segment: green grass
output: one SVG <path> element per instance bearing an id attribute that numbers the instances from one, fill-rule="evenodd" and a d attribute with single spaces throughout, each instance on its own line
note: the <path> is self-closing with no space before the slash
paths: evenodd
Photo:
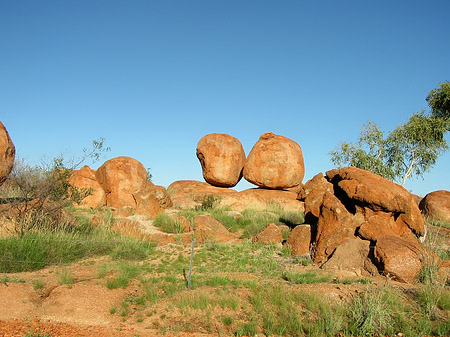
<path id="1" fill-rule="evenodd" d="M 40 280 L 34 280 L 32 281 L 33 289 L 35 290 L 42 289 L 44 287 L 44 283 Z"/>
<path id="2" fill-rule="evenodd" d="M 0 272 L 8 273 L 38 270 L 50 265 L 65 265 L 87 257 L 103 255 L 110 255 L 115 259 L 142 259 L 154 252 L 155 243 L 143 242 L 124 237 L 106 230 L 94 231 L 87 234 L 74 232 L 73 233 L 62 231 L 54 232 L 29 233 L 19 237 L 12 237 L 5 239 L 0 239 Z"/>
<path id="3" fill-rule="evenodd" d="M 156 227 L 160 227 L 164 232 L 169 233 L 183 233 L 184 231 L 182 224 L 176 220 L 169 216 L 165 214 L 158 214 L 154 220 L 153 219 L 153 223 Z"/>
<path id="4" fill-rule="evenodd" d="M 117 272 L 117 276 L 106 279 L 106 285 L 108 289 L 126 288 L 129 284 L 131 280 L 135 279 L 140 276 L 143 270 L 139 264 L 128 262 L 122 262 L 117 265 L 103 266 L 102 265 L 98 273 L 100 277 L 101 276 L 112 270 Z"/>
<path id="5" fill-rule="evenodd" d="M 74 281 L 74 277 L 73 273 L 69 270 L 68 269 L 64 269 L 57 273 L 58 282 L 59 284 L 72 285 Z"/>
<path id="6" fill-rule="evenodd" d="M 329 282 L 332 280 L 332 276 L 330 275 L 323 274 L 321 275 L 313 271 L 310 271 L 301 273 L 293 272 L 286 272 L 282 273 L 282 279 L 286 280 L 287 281 L 291 284 L 306 284 L 325 283 Z"/>

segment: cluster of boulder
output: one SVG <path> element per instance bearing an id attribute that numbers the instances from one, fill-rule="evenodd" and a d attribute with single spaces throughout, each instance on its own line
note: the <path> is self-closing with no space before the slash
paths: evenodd
<path id="1" fill-rule="evenodd" d="M 330 170 L 324 175 L 318 174 L 306 183 L 299 192 L 299 199 L 305 203 L 305 219 L 312 226 L 311 241 L 314 262 L 326 268 L 359 269 L 373 274 L 380 271 L 402 281 L 411 281 L 417 274 L 430 254 L 423 249 L 419 239 L 426 235 L 425 223 L 418 206 L 409 192 L 402 187 L 373 173 L 353 167 Z"/>
<path id="2" fill-rule="evenodd" d="M 216 133 L 203 136 L 197 146 L 197 156 L 201 164 L 205 182 L 193 181 L 176 181 L 167 188 L 153 184 L 148 178 L 147 171 L 139 161 L 129 157 L 119 157 L 108 160 L 95 171 L 87 166 L 73 172 L 68 182 L 76 187 L 92 191 L 78 206 L 97 209 L 105 207 L 111 208 L 115 217 L 124 218 L 134 215 L 142 215 L 145 222 L 168 208 L 193 208 L 206 196 L 212 195 L 236 212 L 248 208 L 265 209 L 269 201 L 274 201 L 282 205 L 285 210 L 300 211 L 305 213 L 305 224 L 288 227 L 270 224 L 254 238 L 254 242 L 278 243 L 282 242 L 290 248 L 293 254 L 307 256 L 324 269 L 351 271 L 359 275 L 383 273 L 403 282 L 411 282 L 427 262 L 440 263 L 438 257 L 420 243 L 427 233 L 423 215 L 433 221 L 450 222 L 450 191 L 438 191 L 430 193 L 419 202 L 404 188 L 373 173 L 353 167 L 329 170 L 325 175 L 319 173 L 303 185 L 304 165 L 302 150 L 297 143 L 285 137 L 269 133 L 263 134 L 254 146 L 247 158 L 240 141 L 230 135 Z M 238 235 L 231 233 L 215 219 L 207 215 L 195 217 L 195 225 L 200 242 L 211 236 L 220 241 L 236 242 Z M 14 164 L 15 148 L 4 126 L 0 121 L 0 185 L 5 181 Z M 236 185 L 242 177 L 259 187 L 238 192 L 230 188 Z M 175 236 L 159 232 L 151 232 L 151 239 L 157 238 L 161 243 L 175 242 Z M 118 231 L 126 232 L 139 225 L 134 218 L 118 223 Z M 187 233 L 192 230 L 189 222 L 177 216 L 177 212 L 167 212 L 181 223 Z M 189 242 L 190 236 L 186 233 L 178 237 L 184 242 Z"/>
<path id="3" fill-rule="evenodd" d="M 296 142 L 283 136 L 269 132 L 262 135 L 252 149 L 247 158 L 241 144 L 238 139 L 226 134 L 215 133 L 204 136 L 197 145 L 197 156 L 200 160 L 205 181 L 214 186 L 223 187 L 233 187 L 239 182 L 242 176 L 248 181 L 262 188 L 282 190 L 299 186 L 302 182 L 305 173 L 303 156 L 301 148 Z"/>
<path id="4" fill-rule="evenodd" d="M 91 190 L 92 194 L 83 199 L 79 206 L 87 208 L 93 208 L 97 209 L 105 206 L 111 208 L 116 216 L 129 216 L 135 214 L 151 217 L 155 217 L 161 210 L 172 206 L 172 202 L 169 195 L 164 187 L 155 185 L 147 179 L 147 172 L 143 165 L 138 161 L 129 157 L 117 157 L 107 161 L 96 170 L 93 170 L 87 166 L 73 172 L 69 179 L 69 183 L 76 187 Z"/>

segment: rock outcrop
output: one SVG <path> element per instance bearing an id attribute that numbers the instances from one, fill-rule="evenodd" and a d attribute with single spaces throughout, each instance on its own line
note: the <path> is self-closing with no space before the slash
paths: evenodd
<path id="1" fill-rule="evenodd" d="M 281 243 L 282 239 L 282 230 L 274 223 L 269 223 L 264 229 L 264 230 L 252 238 L 252 242 L 256 243 L 271 244 Z"/>
<path id="2" fill-rule="evenodd" d="M 212 185 L 222 187 L 232 187 L 236 185 L 242 177 L 242 172 L 245 162 L 245 152 L 239 140 L 227 134 L 213 133 L 205 136 L 201 138 L 197 146 L 197 156 L 200 161 L 202 167 L 204 180 Z"/>
<path id="3" fill-rule="evenodd" d="M 243 174 L 246 180 L 260 187 L 274 189 L 285 189 L 300 185 L 304 176 L 304 162 L 301 147 L 295 142 L 283 136 L 276 135 L 270 132 L 262 135 L 250 152 L 245 163 Z"/>
<path id="4" fill-rule="evenodd" d="M 161 208 L 171 207 L 172 203 L 170 197 L 163 187 L 157 186 L 147 180 L 147 172 L 142 164 L 138 161 L 129 157 L 119 157 L 106 161 L 96 172 L 96 177 L 106 194 L 106 206 L 111 207 L 123 216 L 129 213 L 134 213 L 151 217 L 157 216 Z"/>
<path id="5" fill-rule="evenodd" d="M 209 239 L 218 242 L 226 242 L 239 241 L 238 236 L 230 232 L 218 221 L 214 218 L 208 215 L 200 215 L 195 217 L 194 222 L 194 231 L 196 235 L 198 243 L 204 242 Z"/>
<path id="6" fill-rule="evenodd" d="M 323 264 L 322 268 L 328 270 L 344 270 L 352 272 L 357 276 L 366 275 L 374 275 L 378 273 L 377 267 L 373 263 L 369 255 L 371 254 L 370 249 L 370 241 L 359 239 L 361 238 L 354 238 L 337 247 L 332 257 Z"/>
<path id="7" fill-rule="evenodd" d="M 0 186 L 4 182 L 11 171 L 13 167 L 14 163 L 15 155 L 15 147 L 10 137 L 8 132 L 2 122 L 0 120 Z"/>
<path id="8" fill-rule="evenodd" d="M 407 283 L 415 280 L 418 274 L 424 265 L 425 251 L 418 241 L 407 240 L 398 236 L 392 235 L 387 235 L 378 238 L 375 248 L 375 257 L 383 268 L 383 274 L 388 276 L 396 280 Z"/>
<path id="9" fill-rule="evenodd" d="M 328 260 L 338 252 L 340 257 L 346 251 L 339 248 L 356 242 L 354 249 L 359 250 L 359 246 L 366 245 L 371 242 L 371 256 L 374 264 L 381 265 L 382 271 L 390 274 L 399 280 L 412 280 L 411 275 L 404 275 L 400 272 L 389 271 L 386 269 L 401 257 L 387 252 L 385 241 L 380 239 L 389 237 L 391 243 L 397 238 L 399 246 L 403 246 L 406 241 L 411 245 L 421 247 L 418 237 L 425 236 L 425 225 L 416 202 L 410 193 L 404 188 L 373 173 L 353 167 L 347 167 L 328 171 L 325 177 L 321 174 L 317 175 L 303 186 L 299 194 L 299 199 L 305 202 L 305 216 L 306 222 L 312 224 L 312 235 L 313 257 L 315 263 L 329 267 L 333 264 Z M 362 263 L 362 259 L 355 259 L 354 254 L 348 249 L 348 259 L 352 261 L 352 268 L 356 269 L 361 268 L 371 272 L 368 263 Z M 373 253 L 381 243 L 378 257 Z M 422 264 L 421 259 L 415 259 L 416 264 Z M 417 274 L 417 269 L 411 269 L 411 274 Z M 353 241 L 357 238 L 367 242 Z M 361 263 L 359 267 L 354 264 Z"/>
<path id="10" fill-rule="evenodd" d="M 292 255 L 297 256 L 304 256 L 310 257 L 311 230 L 310 225 L 299 225 L 294 228 L 290 233 L 286 241 L 286 246 L 290 248 Z"/>
<path id="11" fill-rule="evenodd" d="M 207 196 L 211 195 L 217 197 L 219 201 L 219 206 L 228 207 L 234 210 L 241 211 L 248 208 L 252 208 L 260 210 L 267 209 L 270 204 L 274 202 L 282 204 L 284 209 L 288 211 L 303 211 L 303 202 L 297 201 L 297 194 L 289 191 L 260 189 L 258 188 L 245 190 L 240 192 L 229 188 L 216 187 L 204 182 L 186 180 L 184 181 L 177 181 L 171 184 L 167 189 L 170 193 L 174 206 L 180 208 L 193 208 L 200 205 L 203 199 Z"/>
<path id="12" fill-rule="evenodd" d="M 427 194 L 420 202 L 419 207 L 423 214 L 430 220 L 439 222 L 450 223 L 450 191 L 444 190 L 439 190 Z"/>
<path id="13" fill-rule="evenodd" d="M 83 199 L 77 206 L 83 208 L 92 208 L 97 209 L 102 207 L 106 205 L 106 197 L 105 193 L 103 189 L 99 183 L 96 178 L 95 171 L 87 166 L 85 166 L 78 170 L 73 171 L 71 176 L 68 181 L 72 185 L 80 189 L 85 189 L 90 190 L 91 194 Z"/>

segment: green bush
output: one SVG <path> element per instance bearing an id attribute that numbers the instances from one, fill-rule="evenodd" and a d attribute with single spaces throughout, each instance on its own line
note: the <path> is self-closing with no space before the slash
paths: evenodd
<path id="1" fill-rule="evenodd" d="M 153 220 L 153 224 L 157 227 L 160 227 L 164 232 L 177 234 L 178 233 L 183 233 L 184 231 L 182 224 L 178 221 L 165 214 L 158 214 L 156 218 Z"/>
<path id="2" fill-rule="evenodd" d="M 212 195 L 210 194 L 211 195 L 206 195 L 202 197 L 197 199 L 196 201 L 200 201 L 200 205 L 195 206 L 195 210 L 202 211 L 206 211 L 214 209 L 219 206 L 219 205 L 221 201 L 221 197 Z"/>

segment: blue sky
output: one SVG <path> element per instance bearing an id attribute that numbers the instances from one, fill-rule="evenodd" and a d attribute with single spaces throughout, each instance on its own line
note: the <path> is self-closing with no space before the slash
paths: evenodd
<path id="1" fill-rule="evenodd" d="M 363 124 L 370 120 L 380 125 L 386 132 L 407 121 L 411 114 L 427 108 L 426 97 L 429 91 L 450 78 L 450 27 L 448 23 L 450 0 L 417 1 L 305 0 L 290 1 L 132 0 L 88 0 L 66 1 L 2 0 L 0 6 L 0 119 L 6 126 L 15 144 L 18 156 L 33 164 L 62 153 L 67 157 L 76 156 L 95 139 L 103 136 L 111 150 L 102 160 L 124 155 L 135 158 L 151 169 L 154 183 L 167 186 L 173 181 L 186 179 L 203 180 L 200 165 L 195 155 L 197 142 L 206 134 L 216 132 L 227 133 L 241 140 L 247 155 L 261 134 L 270 131 L 291 138 L 300 144 L 304 153 L 306 173 L 304 182 L 316 174 L 333 168 L 329 154 L 341 141 L 356 142 Z M 447 151 L 423 179 L 410 179 L 405 187 L 421 196 L 436 189 L 450 189 L 448 177 L 450 155 Z M 241 182 L 236 189 L 252 187 L 249 183 Z"/>

